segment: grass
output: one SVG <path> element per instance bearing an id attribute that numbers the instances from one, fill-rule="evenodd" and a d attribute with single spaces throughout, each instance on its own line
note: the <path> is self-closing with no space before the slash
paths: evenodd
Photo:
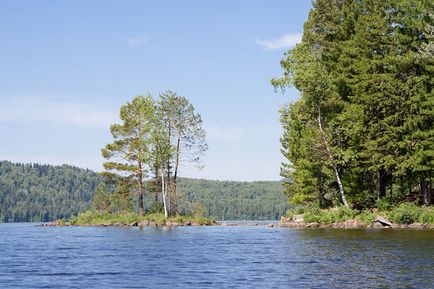
<path id="1" fill-rule="evenodd" d="M 314 206 L 306 206 L 293 208 L 287 212 L 287 217 L 291 219 L 295 215 L 300 214 L 304 214 L 304 221 L 307 223 L 316 222 L 320 224 L 329 224 L 347 221 L 356 219 L 367 225 L 374 221 L 377 216 L 382 216 L 388 219 L 393 223 L 398 224 L 411 224 L 417 222 L 423 224 L 434 224 L 434 206 L 419 206 L 413 203 L 406 202 L 396 206 L 390 206 L 386 203 L 372 210 L 367 210 L 359 211 L 348 208 L 342 206 L 328 209 L 320 209 Z"/>
<path id="2" fill-rule="evenodd" d="M 176 216 L 170 217 L 166 220 L 164 214 L 160 213 L 151 213 L 141 216 L 139 214 L 130 212 L 121 213 L 117 213 L 99 212 L 90 210 L 85 212 L 81 213 L 76 217 L 72 218 L 70 224 L 78 226 L 91 225 L 97 226 L 98 225 L 129 225 L 135 222 L 147 221 L 154 222 L 159 225 L 165 225 L 166 221 L 175 222 L 179 224 L 187 223 L 188 222 L 193 223 L 197 223 L 201 225 L 211 225 L 215 223 L 215 219 L 210 219 L 200 216 L 188 215 Z"/>

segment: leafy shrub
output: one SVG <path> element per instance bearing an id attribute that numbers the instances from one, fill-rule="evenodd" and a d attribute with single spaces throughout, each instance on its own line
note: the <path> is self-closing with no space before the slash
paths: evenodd
<path id="1" fill-rule="evenodd" d="M 375 220 L 375 216 L 372 212 L 368 210 L 365 210 L 356 215 L 356 219 L 360 220 L 360 221 L 366 225 L 370 224 L 371 223 Z"/>
<path id="2" fill-rule="evenodd" d="M 340 208 L 339 206 L 335 212 L 335 221 L 341 222 L 344 221 L 354 219 L 357 213 L 358 212 L 350 208 L 344 207 L 346 206 L 341 206 Z"/>
<path id="3" fill-rule="evenodd" d="M 390 211 L 389 216 L 390 220 L 394 223 L 403 224 L 410 224 L 418 221 L 419 217 L 421 213 L 421 208 L 416 205 L 417 204 L 411 203 L 403 203 L 396 207 L 394 208 Z"/>
<path id="4" fill-rule="evenodd" d="M 418 220 L 420 223 L 425 224 L 434 224 L 434 208 L 432 207 L 422 207 L 421 210 Z"/>
<path id="5" fill-rule="evenodd" d="M 308 223 L 315 222 L 320 222 L 320 216 L 317 214 L 311 213 L 313 212 L 309 212 L 304 215 L 304 222 Z"/>
<path id="6" fill-rule="evenodd" d="M 387 198 L 382 198 L 378 200 L 377 199 L 376 206 L 380 211 L 386 211 L 390 210 L 393 206 L 393 203 L 391 199 Z"/>

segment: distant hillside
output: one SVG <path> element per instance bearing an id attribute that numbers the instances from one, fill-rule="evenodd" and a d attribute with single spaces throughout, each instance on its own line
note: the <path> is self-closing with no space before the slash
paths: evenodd
<path id="1" fill-rule="evenodd" d="M 180 191 L 183 193 L 184 201 L 193 203 L 197 202 L 203 204 L 207 216 L 212 216 L 220 220 L 268 220 L 277 219 L 286 212 L 288 207 L 286 198 L 281 191 L 281 183 L 276 181 L 261 181 L 249 182 L 221 181 L 198 179 L 180 179 L 179 184 Z"/>
<path id="2" fill-rule="evenodd" d="M 33 164 L 16 164 L 6 161 L 0 161 L 0 221 L 9 222 L 49 221 L 54 219 L 67 218 L 89 208 L 93 194 L 101 178 L 98 174 L 92 171 L 65 165 L 61 166 L 57 166 Z"/>
<path id="3" fill-rule="evenodd" d="M 67 218 L 89 209 L 94 192 L 101 179 L 100 175 L 93 171 L 66 165 L 58 166 L 31 164 L 17 164 L 6 161 L 0 161 L 0 222 L 16 222 L 49 221 L 54 219 Z M 287 201 L 282 193 L 279 182 L 247 182 L 217 181 L 198 179 L 189 179 L 183 178 L 178 181 L 182 197 L 181 207 L 190 208 L 197 203 L 202 203 L 206 216 L 212 216 L 218 219 L 275 219 L 281 216 L 287 210 Z"/>

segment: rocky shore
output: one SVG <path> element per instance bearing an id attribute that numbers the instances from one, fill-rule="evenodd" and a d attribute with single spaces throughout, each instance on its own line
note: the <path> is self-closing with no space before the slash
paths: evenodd
<path id="1" fill-rule="evenodd" d="M 303 215 L 296 215 L 290 219 L 282 216 L 280 222 L 276 224 L 271 224 L 267 227 L 290 228 L 328 228 L 351 229 L 372 228 L 381 229 L 385 229 L 389 228 L 394 229 L 434 229 L 434 224 L 423 224 L 419 223 L 407 224 L 394 224 L 382 216 L 378 216 L 373 222 L 369 224 L 365 224 L 357 219 L 349 220 L 342 222 L 337 222 L 329 224 L 321 224 L 316 222 L 308 223 L 304 222 Z"/>
<path id="2" fill-rule="evenodd" d="M 208 224 L 202 224 L 195 222 L 187 221 L 180 223 L 181 222 L 167 221 L 166 223 L 162 224 L 151 221 L 131 222 L 133 223 L 127 225 L 119 223 L 106 223 L 95 225 L 73 225 L 68 222 L 56 221 L 39 225 L 44 227 L 65 226 L 85 226 L 108 227 L 137 227 L 141 228 L 150 227 L 172 227 L 195 226 L 244 226 L 248 227 L 257 226 L 265 226 L 269 228 L 291 228 L 298 229 L 313 228 L 311 229 L 319 228 L 356 229 L 368 228 L 381 229 L 385 229 L 389 228 L 394 229 L 434 229 L 434 224 L 423 224 L 419 223 L 407 224 L 394 224 L 385 218 L 380 216 L 378 216 L 371 224 L 365 224 L 357 219 L 349 220 L 342 222 L 337 222 L 329 224 L 321 224 L 317 222 L 305 223 L 302 215 L 297 215 L 290 219 L 286 217 L 282 216 L 280 222 L 267 224 L 252 222 L 245 223 L 229 222 L 224 222 Z"/>

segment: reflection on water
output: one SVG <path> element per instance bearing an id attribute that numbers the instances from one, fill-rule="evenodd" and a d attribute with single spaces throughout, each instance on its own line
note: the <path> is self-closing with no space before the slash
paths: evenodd
<path id="1" fill-rule="evenodd" d="M 31 224 L 0 224 L 0 288 L 174 288 L 211 287 L 228 288 L 246 287 L 273 288 L 433 288 L 434 231 L 386 230 L 305 230 L 243 226 L 239 227 L 208 227 L 150 228 L 35 227 Z"/>

